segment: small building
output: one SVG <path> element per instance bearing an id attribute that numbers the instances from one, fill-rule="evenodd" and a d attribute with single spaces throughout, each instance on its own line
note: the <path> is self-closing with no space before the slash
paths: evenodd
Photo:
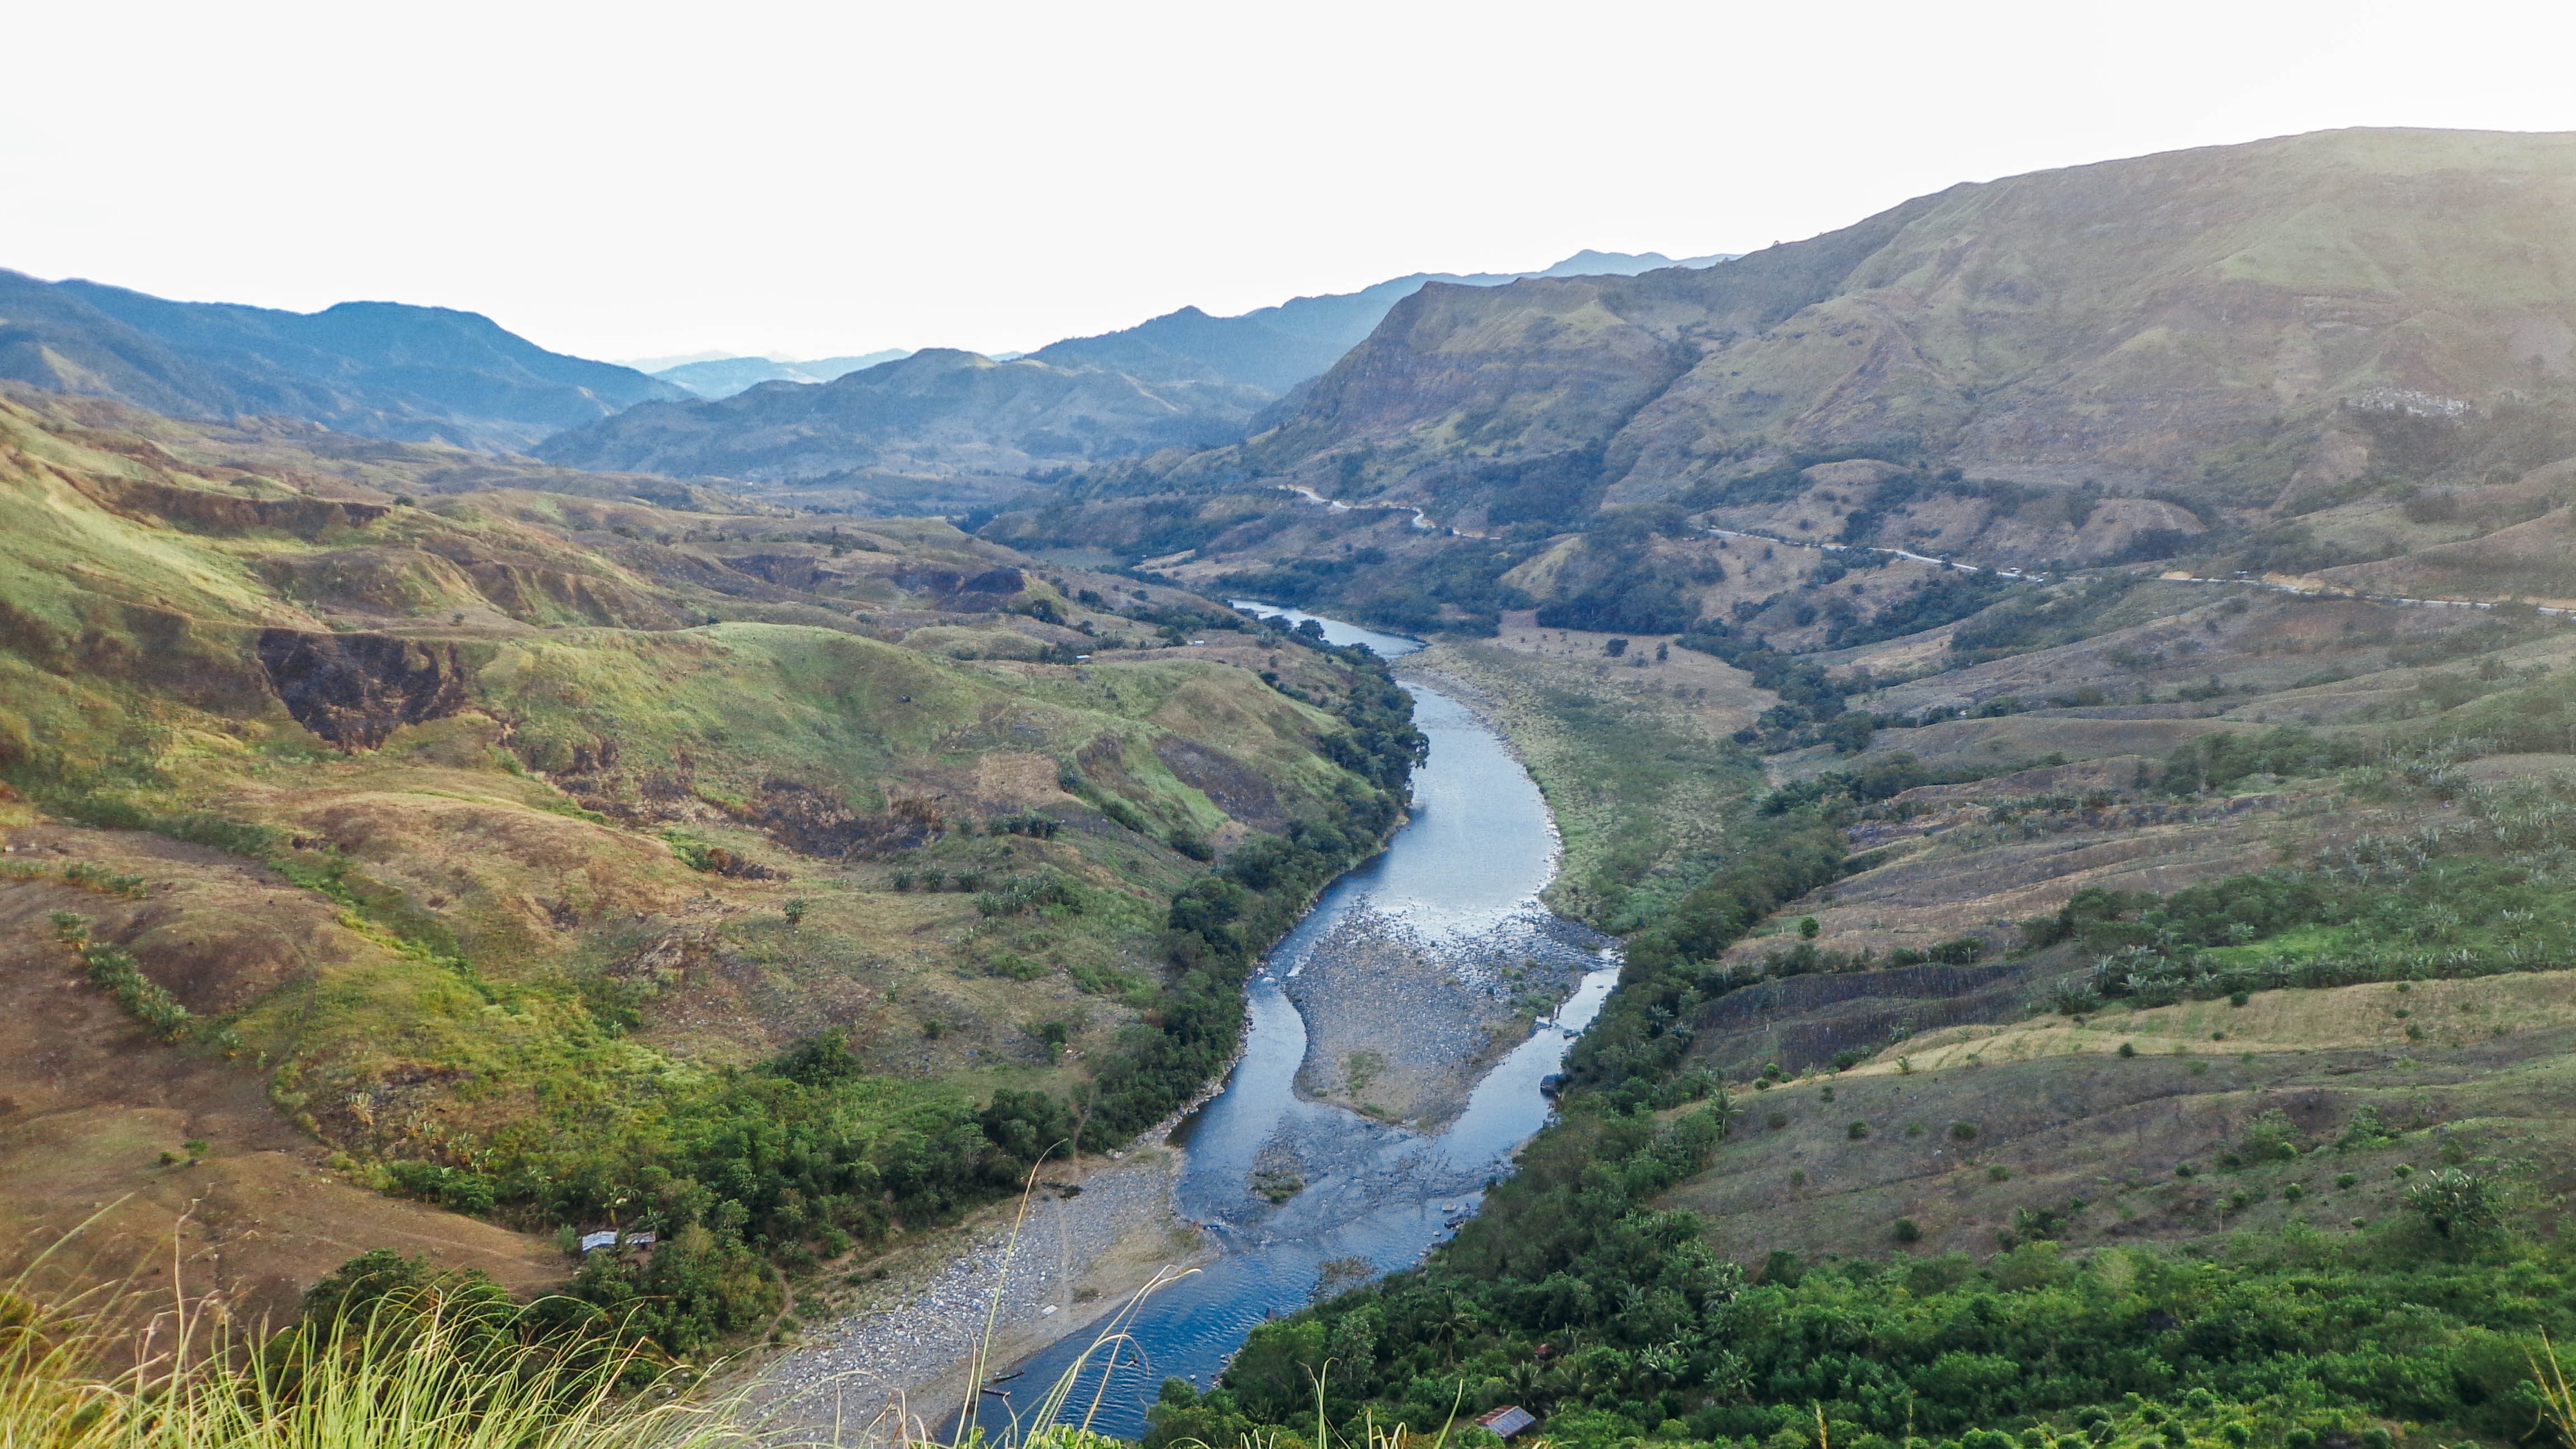
<path id="1" fill-rule="evenodd" d="M 1517 1405 L 1499 1407 L 1475 1418 L 1474 1422 L 1503 1439 L 1508 1440 L 1532 1427 L 1537 1421 L 1535 1416 Z"/>

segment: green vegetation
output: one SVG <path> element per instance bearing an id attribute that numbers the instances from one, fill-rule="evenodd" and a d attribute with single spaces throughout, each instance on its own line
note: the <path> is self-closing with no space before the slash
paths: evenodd
<path id="1" fill-rule="evenodd" d="M 1703 879 L 1725 850 L 1730 819 L 1758 779 L 1758 762 L 1700 716 L 1691 690 L 1647 682 L 1639 687 L 1617 669 L 1605 680 L 1572 663 L 1537 659 L 1482 642 L 1447 641 L 1414 659 L 1436 678 L 1456 678 L 1496 715 L 1542 791 L 1565 844 L 1566 859 L 1546 898 L 1557 910 L 1607 931 L 1629 932 L 1658 917 Z"/>
<path id="2" fill-rule="evenodd" d="M 2338 842 L 2313 864 L 2281 867 L 2160 895 L 2090 888 L 2077 892 L 2054 916 L 2023 923 L 2022 936 L 2033 947 L 2071 941 L 2094 962 L 2088 979 L 2059 993 L 2059 1009 L 2075 1014 L 2115 999 L 2149 1005 L 2275 989 L 2562 969 L 2576 946 L 2576 874 L 2569 873 L 2567 848 L 2576 838 L 2576 785 L 2560 775 L 2541 781 L 2460 791 L 2455 814 L 2405 830 L 2359 833 Z M 2402 770 L 2360 784 L 2366 790 L 2437 804 L 2443 789 L 2411 785 Z"/>
<path id="3" fill-rule="evenodd" d="M 2270 1222 L 2175 1243 L 2069 1250 L 2089 1206 L 2079 1198 L 2016 1207 L 1996 1257 L 1874 1255 L 1927 1236 L 1914 1215 L 1874 1217 L 1879 1241 L 1815 1261 L 1776 1251 L 1755 1273 L 1716 1254 L 1699 1215 L 1671 1208 L 1675 1186 L 1709 1170 L 1736 1113 L 1689 1052 L 1704 1006 L 1747 985 L 1805 971 L 1864 969 L 1802 935 L 1754 965 L 1717 965 L 1728 944 L 1846 868 L 1838 821 L 1924 778 L 1912 760 L 1872 762 L 1773 793 L 1730 835 L 1740 854 L 1631 941 L 1621 988 L 1571 1055 L 1562 1113 L 1470 1225 L 1426 1265 L 1259 1331 L 1214 1392 L 1167 1388 L 1152 1441 L 1229 1436 L 1311 1416 L 1319 1384 L 1328 1420 L 1437 1426 L 1453 1405 L 1530 1407 L 1560 1444 L 1858 1445 L 2298 1445 L 2387 1441 L 2391 1431 L 2515 1440 L 2546 1419 L 2544 1343 L 2575 1331 L 2576 1268 L 2529 1162 L 2391 1124 L 2367 1104 L 2312 1136 L 2278 1110 L 2250 1114 L 2218 1154 L 2209 1210 L 2220 1223 Z M 2334 832 L 2303 859 L 2162 894 L 2089 888 L 2021 929 L 2027 960 L 2088 962 L 2063 1009 L 2092 1012 L 2376 980 L 2410 981 L 2561 968 L 2572 952 L 2576 787 L 2563 776 L 2473 784 L 2459 761 L 2514 748 L 2513 721 L 2555 726 L 2549 683 L 2495 699 L 2489 713 L 2389 751 L 2292 728 L 2209 736 L 2175 749 L 2151 787 L 2169 799 L 2322 776 L 2401 823 Z M 2438 1166 L 2391 1170 L 2384 1219 L 2331 1230 L 2306 1216 L 2324 1182 L 2287 1177 L 2316 1154 L 2374 1154 L 2412 1140 L 2440 1146 Z M 1814 1129 L 1860 1153 L 1924 1135 L 1836 1117 Z M 1984 1154 L 1990 1137 L 1972 1120 L 1932 1123 L 1955 1152 Z M 1965 935 L 1903 956 L 1965 964 L 1989 948 Z M 1977 1174 L 1998 1185 L 2019 1175 L 1995 1160 Z M 2138 1041 L 2117 1039 L 2116 1058 L 2144 1061 Z M 2338 1195 L 2364 1181 L 2348 1170 L 2330 1177 Z M 1772 1111 L 1768 1132 L 1790 1130 L 1797 1114 Z M 1775 1063 L 1754 1086 L 1788 1085 Z"/>

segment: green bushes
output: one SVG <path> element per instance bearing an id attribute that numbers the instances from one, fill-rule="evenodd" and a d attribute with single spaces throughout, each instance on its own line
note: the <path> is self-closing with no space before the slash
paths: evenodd
<path id="1" fill-rule="evenodd" d="M 1079 915 L 1085 910 L 1085 904 L 1080 889 L 1058 872 L 1047 870 L 1005 878 L 990 890 L 977 894 L 975 902 L 979 914 L 989 917 L 1005 917 L 1028 913 Z"/>
<path id="2" fill-rule="evenodd" d="M 1740 851 L 1651 925 L 1630 938 L 1619 988 L 1567 1058 L 1572 1081 L 1609 1092 L 1622 1108 L 1652 1101 L 1669 1107 L 1681 1098 L 1666 1100 L 1692 1037 L 1683 1024 L 1699 1004 L 1738 988 L 1756 978 L 1713 969 L 1706 964 L 1775 908 L 1839 877 L 1846 854 L 1840 833 L 1809 814 L 1757 817 L 1739 829 Z"/>
<path id="3" fill-rule="evenodd" d="M 2205 735 L 2178 746 L 2167 758 L 2158 785 L 2166 793 L 2178 795 L 2205 792 L 2223 792 L 2251 775 L 2264 774 L 2286 777 L 2312 775 L 2361 763 L 2365 755 L 2358 745 L 2345 741 L 2326 742 L 2297 726 L 2278 726 L 2260 735 L 2228 732 Z"/>
<path id="4" fill-rule="evenodd" d="M 2178 1433 L 2189 1444 L 2250 1421 L 2266 1442 L 2351 1436 L 2385 1418 L 2506 1440 L 2527 1430 L 2536 1407 L 2523 1350 L 2576 1328 L 2576 1263 L 2553 1246 L 2488 1238 L 2484 1257 L 2427 1254 L 2419 1242 L 2290 1231 L 2245 1237 L 2206 1259 L 2113 1248 L 2076 1262 L 2041 1240 L 1979 1265 L 1963 1256 L 1808 1262 L 1777 1253 L 1754 1281 L 1709 1257 L 1683 1214 L 1609 1218 L 1582 1253 L 1497 1266 L 1453 1249 L 1423 1269 L 1258 1331 L 1225 1379 L 1226 1410 L 1250 1422 L 1313 1424 L 1316 1372 L 1323 1376 L 1327 1417 L 1438 1427 L 1462 1383 L 1472 1408 L 1479 1384 L 1500 1379 L 1513 1401 L 1548 1415 L 1559 1442 L 1601 1445 L 1679 1419 L 1693 1440 L 1762 1440 L 1827 1419 L 1838 1443 L 1912 1434 L 2011 1444 L 1991 1427 L 2066 1414 L 2095 1442 Z M 1593 1162 L 1595 1204 L 1617 1205 L 1626 1159 L 1614 1150 Z M 2410 1324 L 2402 1340 L 2385 1334 L 2392 1313 Z M 1524 1220 L 1501 1225 L 1498 1236 L 1546 1226 Z"/>
<path id="5" fill-rule="evenodd" d="M 194 1026 L 191 1014 L 164 989 L 143 976 L 130 953 L 111 945 L 87 945 L 79 953 L 90 981 L 106 990 L 123 1009 L 167 1041 L 176 1042 L 189 1036 Z"/>
<path id="6" fill-rule="evenodd" d="M 141 876 L 113 872 L 86 862 L 77 862 L 63 867 L 62 876 L 67 884 L 102 895 L 126 899 L 144 899 L 148 893 L 146 884 Z"/>

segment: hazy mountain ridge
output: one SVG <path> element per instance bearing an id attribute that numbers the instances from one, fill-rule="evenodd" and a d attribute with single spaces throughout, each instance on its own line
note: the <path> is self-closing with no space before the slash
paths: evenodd
<path id="1" fill-rule="evenodd" d="M 970 506 L 1014 493 L 1034 474 L 1169 447 L 1200 447 L 1237 435 L 1269 395 L 1239 386 L 1187 382 L 1147 384 L 1115 371 L 1063 369 L 1037 360 L 999 362 L 956 349 L 930 349 L 820 385 L 766 383 L 718 401 L 655 403 L 550 439 L 534 449 L 543 459 L 573 465 L 845 490 L 848 501 L 915 506 Z"/>
<path id="2" fill-rule="evenodd" d="M 2198 492 L 2232 505 L 2267 506 L 2291 487 L 2334 486 L 2370 469 L 2373 434 L 2355 410 L 2485 411 L 2568 377 L 2576 327 L 2576 137 L 2354 130 L 2153 156 L 1955 187 L 1835 231 L 1704 271 L 1660 271 L 1632 278 L 1526 280 L 1491 289 L 1427 284 L 1313 385 L 1297 411 L 1269 434 L 1179 469 L 1176 478 L 1271 477 L 1344 494 L 1449 504 L 1470 525 L 1477 499 L 1458 494 L 1460 480 L 1575 456 L 1607 502 L 1649 502 L 1790 452 L 1855 451 L 1919 455 L 1995 479 Z"/>
<path id="3" fill-rule="evenodd" d="M 1476 287 L 1499 286 L 1521 278 L 1585 275 L 1631 275 L 1668 267 L 1699 268 L 1731 259 L 1722 254 L 1676 260 L 1657 253 L 1606 253 L 1586 249 L 1541 271 L 1503 274 L 1415 273 L 1347 293 L 1306 296 L 1231 317 L 1213 317 L 1196 307 L 1185 307 L 1122 331 L 1056 342 L 1030 355 L 1061 366 L 1105 366 L 1149 380 L 1197 380 L 1239 383 L 1281 394 L 1322 373 L 1373 330 L 1395 304 L 1433 282 Z"/>
<path id="4" fill-rule="evenodd" d="M 899 360 L 912 354 L 906 349 L 883 349 L 872 353 L 799 361 L 785 361 L 763 357 L 730 357 L 705 359 L 654 370 L 652 376 L 676 385 L 701 398 L 715 400 L 732 396 L 762 382 L 777 381 L 812 384 L 832 381 L 851 372 Z"/>
<path id="5" fill-rule="evenodd" d="M 1189 307 L 1115 334 L 1058 342 L 1025 357 L 995 358 L 955 349 L 931 349 L 815 385 L 784 376 L 751 383 L 744 380 L 798 366 L 745 358 L 684 364 L 661 376 L 691 386 L 744 386 L 694 402 L 642 408 L 548 440 L 534 451 L 553 462 L 816 490 L 812 500 L 840 507 L 965 510 L 1005 500 L 1040 475 L 1174 449 L 1199 449 L 1234 441 L 1263 420 L 1265 407 L 1330 364 L 1403 298 L 1435 278 L 1419 273 L 1348 294 L 1305 298 L 1225 319 Z M 1549 269 L 1600 268 L 1629 271 L 1712 262 L 1586 251 Z M 1458 285 L 1493 286 L 1510 276 L 1456 277 Z"/>
<path id="6" fill-rule="evenodd" d="M 52 283 L 0 270 L 0 375 L 59 391 L 104 397 L 175 416 L 220 420 L 242 415 L 283 415 L 372 436 L 502 450 L 521 448 L 553 431 L 605 417 L 636 402 L 682 395 L 682 390 L 627 368 L 546 351 L 476 313 L 390 303 L 350 302 L 309 314 L 237 305 L 176 302 L 81 280 Z"/>

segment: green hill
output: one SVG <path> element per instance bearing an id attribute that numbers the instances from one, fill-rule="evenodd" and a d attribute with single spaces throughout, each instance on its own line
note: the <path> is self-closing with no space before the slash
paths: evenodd
<path id="1" fill-rule="evenodd" d="M 554 1233 L 611 1219 L 688 1245 L 582 1292 L 668 1294 L 691 1273 L 715 1284 L 651 1330 L 675 1354 L 763 1326 L 782 1303 L 778 1274 L 866 1255 L 1014 1187 L 1049 1143 L 1114 1148 L 1197 1091 L 1232 1051 L 1249 959 L 1398 817 L 1413 744 L 1405 699 L 1365 657 L 1318 651 L 1181 593 L 1049 568 L 931 521 L 844 522 L 660 506 L 617 494 L 624 479 L 471 463 L 488 482 L 584 484 L 456 490 L 459 454 L 402 444 L 320 453 L 280 434 L 185 424 L 28 390 L 0 401 L 0 999 L 0 1126 L 18 1145 L 0 1182 L 0 1218 L 62 1231 L 110 1201 L 100 1249 L 169 1231 L 168 1208 L 211 1194 L 240 1206 L 182 1231 L 224 1252 L 219 1288 L 243 1311 L 274 1308 L 361 1246 L 425 1249 L 527 1282 L 570 1272 Z M 288 1168 L 304 1180 L 291 1211 L 270 1201 Z"/>

